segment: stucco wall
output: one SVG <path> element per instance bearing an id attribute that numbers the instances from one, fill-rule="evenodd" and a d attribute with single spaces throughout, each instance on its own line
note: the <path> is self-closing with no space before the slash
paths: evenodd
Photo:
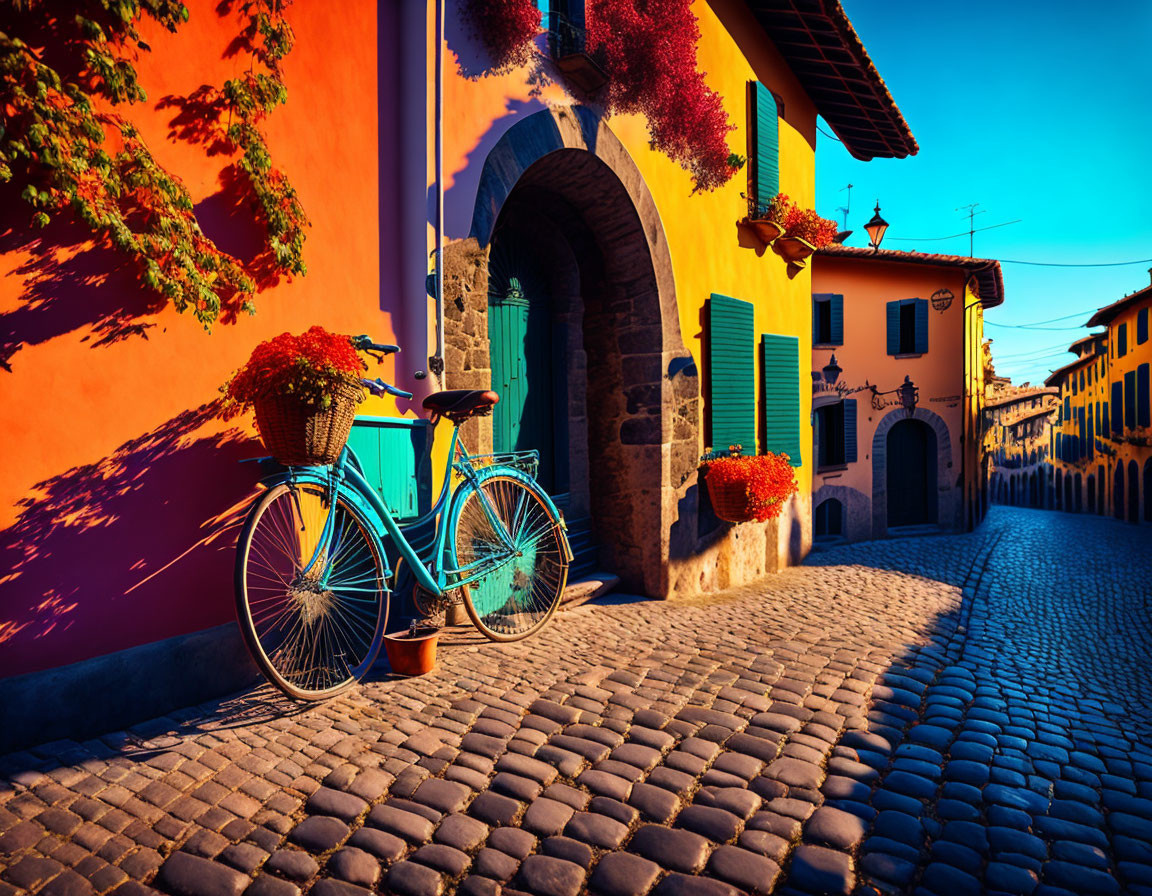
<path id="1" fill-rule="evenodd" d="M 231 576 L 236 524 L 258 472 L 238 460 L 261 453 L 246 422 L 224 426 L 204 407 L 219 396 L 218 388 L 259 342 L 286 330 L 298 332 L 317 322 L 339 332 L 369 332 L 387 341 L 414 328 L 402 315 L 396 198 L 401 179 L 395 140 L 399 111 L 398 5 L 353 0 L 338 5 L 297 3 L 287 13 L 298 42 L 284 65 L 289 101 L 266 122 L 274 162 L 289 175 L 312 222 L 304 250 L 308 275 L 263 291 L 256 298 L 257 314 L 206 334 L 193 319 L 162 308 L 122 268 L 122 258 L 91 247 L 84 232 L 59 224 L 33 233 L 24 203 L 0 191 L 0 317 L 8 369 L 0 370 L 0 426 L 5 438 L 0 504 L 0 677 L 38 670 L 233 621 Z M 170 133 L 177 109 L 159 107 L 166 96 L 186 97 L 203 84 L 219 85 L 248 66 L 244 56 L 225 56 L 240 27 L 236 14 L 219 15 L 214 0 L 190 0 L 191 20 L 175 35 L 145 26 L 144 36 L 152 48 L 137 64 L 149 101 L 130 112 L 157 158 L 180 176 L 192 195 L 202 227 L 227 251 L 245 255 L 256 237 L 242 199 L 221 181 L 229 161 Z M 395 373 L 390 363 L 379 374 L 412 385 L 407 373 L 422 365 L 422 345 Z M 393 414 L 396 405 L 372 399 L 365 413 Z M 421 304 L 414 319 L 422 332 L 425 312 Z"/>

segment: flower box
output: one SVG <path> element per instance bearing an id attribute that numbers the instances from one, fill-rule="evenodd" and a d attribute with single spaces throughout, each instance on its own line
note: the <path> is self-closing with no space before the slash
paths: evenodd
<path id="1" fill-rule="evenodd" d="M 708 459 L 702 466 L 704 482 L 715 513 L 719 518 L 731 522 L 765 521 L 778 517 L 785 503 L 798 490 L 795 474 L 787 455 L 767 453 L 763 455 L 745 457 L 738 455 Z"/>

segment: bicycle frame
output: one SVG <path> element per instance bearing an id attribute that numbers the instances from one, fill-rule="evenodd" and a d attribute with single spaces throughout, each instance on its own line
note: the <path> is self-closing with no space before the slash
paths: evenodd
<path id="1" fill-rule="evenodd" d="M 385 533 L 391 537 L 400 554 L 409 564 L 418 583 L 436 596 L 475 581 L 512 559 L 516 554 L 510 536 L 483 489 L 476 488 L 485 516 L 502 543 L 506 556 L 486 557 L 459 568 L 447 566 L 444 561 L 447 533 L 443 518 L 437 528 L 430 559 L 433 576 L 376 492 L 363 477 L 356 454 L 346 446 L 333 466 L 289 467 L 287 471 L 265 479 L 264 484 L 269 487 L 282 483 L 298 484 L 308 482 L 325 487 L 329 501 L 329 510 L 315 550 L 301 574 L 307 574 L 327 551 L 334 535 L 336 497 L 338 493 L 353 500 L 369 521 L 378 521 L 373 533 L 379 541 Z M 472 459 L 459 441 L 459 427 L 454 427 L 441 491 L 432 510 L 406 527 L 413 529 L 425 524 L 444 512 L 451 489 L 451 472 L 455 468 L 475 487 L 480 478 L 471 464 Z M 326 586 L 327 571 L 319 586 Z M 340 489 L 345 481 L 351 489 Z"/>

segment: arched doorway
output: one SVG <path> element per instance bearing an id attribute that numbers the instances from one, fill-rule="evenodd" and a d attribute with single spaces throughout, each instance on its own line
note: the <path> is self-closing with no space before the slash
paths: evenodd
<path id="1" fill-rule="evenodd" d="M 619 575 L 625 586 L 652 597 L 668 594 L 670 557 L 693 552 L 699 541 L 696 478 L 700 397 L 696 367 L 681 338 L 670 252 L 655 204 L 635 163 L 599 114 L 586 107 L 548 109 L 527 116 L 505 131 L 486 156 L 476 190 L 470 236 L 446 244 L 444 266 L 446 387 L 497 389 L 502 397 L 492 418 L 466 424 L 467 447 L 488 450 L 536 449 L 541 453 L 540 478 L 565 512 L 575 553 L 570 579 L 595 565 Z"/>
<path id="2" fill-rule="evenodd" d="M 1114 475 L 1113 494 L 1113 514 L 1116 519 L 1123 520 L 1125 516 L 1124 509 L 1124 500 L 1125 496 L 1124 483 L 1124 465 L 1122 461 L 1117 464 Z"/>
<path id="3" fill-rule="evenodd" d="M 1082 487 L 1082 476 L 1078 471 L 1074 478 L 1074 508 L 1077 513 L 1082 512 L 1083 508 Z"/>
<path id="4" fill-rule="evenodd" d="M 1063 509 L 1067 512 L 1073 512 L 1074 508 L 1073 501 L 1073 477 L 1071 473 L 1067 473 L 1064 478 L 1064 488 Z"/>
<path id="5" fill-rule="evenodd" d="M 842 503 L 834 498 L 829 498 L 818 505 L 814 514 L 814 536 L 819 537 L 831 537 L 843 535 L 843 523 L 844 509 Z"/>
<path id="6" fill-rule="evenodd" d="M 1096 477 L 1098 484 L 1096 511 L 1100 516 L 1106 514 L 1106 504 L 1107 482 L 1105 469 L 1103 465 L 1097 465 Z"/>
<path id="7" fill-rule="evenodd" d="M 1139 504 L 1140 474 L 1137 462 L 1133 459 L 1128 466 L 1128 522 L 1135 523 L 1139 522 L 1140 509 Z"/>
<path id="8" fill-rule="evenodd" d="M 1152 457 L 1145 462 L 1143 470 L 1144 522 L 1152 522 Z"/>
<path id="9" fill-rule="evenodd" d="M 1039 497 L 1037 472 L 1034 469 L 1029 476 L 1029 506 L 1034 507 L 1038 506 L 1038 495 Z"/>
<path id="10" fill-rule="evenodd" d="M 892 426 L 887 435 L 887 513 L 888 527 L 937 523 L 936 495 L 937 491 L 937 440 L 935 431 L 921 420 L 905 419 Z M 1013 481 L 1013 501 L 1015 497 L 1015 485 Z"/>
<path id="11" fill-rule="evenodd" d="M 1096 499 L 1096 487 L 1094 474 L 1087 477 L 1087 503 L 1090 511 L 1095 512 L 1097 504 Z"/>

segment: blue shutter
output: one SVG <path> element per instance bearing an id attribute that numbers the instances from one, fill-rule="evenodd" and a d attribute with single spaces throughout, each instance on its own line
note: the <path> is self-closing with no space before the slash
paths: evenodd
<path id="1" fill-rule="evenodd" d="M 1127 337 L 1126 324 L 1121 324 L 1117 331 L 1117 357 L 1121 357 L 1125 355 L 1127 351 Z"/>
<path id="2" fill-rule="evenodd" d="M 788 455 L 793 466 L 800 466 L 802 462 L 799 425 L 800 414 L 799 344 L 796 336 L 764 334 L 762 338 L 763 388 L 765 415 L 765 452 L 784 453 Z"/>
<path id="3" fill-rule="evenodd" d="M 761 82 L 752 82 L 752 145 L 750 175 L 753 180 L 751 193 L 759 207 L 766 206 L 779 192 L 779 130 L 777 102 L 771 92 Z"/>
<path id="4" fill-rule="evenodd" d="M 1136 338 L 1137 344 L 1142 344 L 1148 340 L 1149 332 L 1149 308 L 1146 307 L 1139 310 L 1137 315 Z"/>
<path id="5" fill-rule="evenodd" d="M 831 307 L 831 343 L 837 345 L 844 345 L 844 324 L 843 295 L 834 294 L 830 297 Z"/>
<path id="6" fill-rule="evenodd" d="M 739 443 L 747 454 L 755 454 L 756 411 L 755 404 L 755 345 L 753 307 L 750 303 L 713 293 L 709 302 L 709 362 L 711 446 L 720 450 Z"/>
<path id="7" fill-rule="evenodd" d="M 1136 375 L 1135 371 L 1130 371 L 1124 374 L 1124 426 L 1130 429 L 1136 425 Z"/>
<path id="8" fill-rule="evenodd" d="M 844 428 L 844 437 L 843 441 L 845 458 L 845 463 L 857 463 L 857 401 L 853 399 L 848 399 L 843 402 L 844 408 L 843 418 Z"/>
<path id="9" fill-rule="evenodd" d="M 1150 407 L 1150 385 L 1149 380 L 1150 366 L 1147 362 L 1137 367 L 1137 425 L 1143 427 L 1152 426 L 1152 407 Z M 1147 500 L 1152 501 L 1152 494 Z"/>
<path id="10" fill-rule="evenodd" d="M 887 332 L 887 355 L 899 355 L 900 341 L 900 301 L 892 301 L 887 303 L 886 308 Z"/>
<path id="11" fill-rule="evenodd" d="M 1111 430 L 1114 435 L 1123 432 L 1123 385 L 1121 381 L 1112 383 L 1111 414 Z"/>
<path id="12" fill-rule="evenodd" d="M 917 354 L 925 354 L 929 351 L 928 336 L 928 300 L 920 299 L 914 299 L 915 307 L 915 349 Z"/>

